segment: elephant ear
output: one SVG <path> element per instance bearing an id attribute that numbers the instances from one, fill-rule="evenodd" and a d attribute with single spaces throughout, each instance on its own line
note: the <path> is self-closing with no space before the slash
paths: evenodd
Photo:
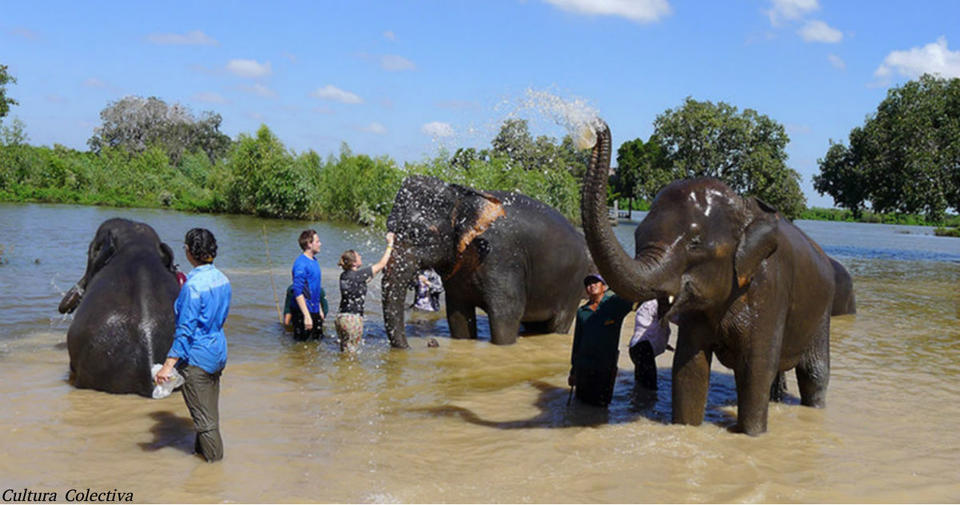
<path id="1" fill-rule="evenodd" d="M 741 237 L 736 253 L 734 266 L 739 287 L 744 287 L 753 279 L 762 261 L 773 254 L 777 248 L 778 221 L 775 209 L 761 200 L 755 199 L 761 214 L 756 216 L 746 227 Z"/>
<path id="2" fill-rule="evenodd" d="M 105 232 L 102 239 L 97 242 L 95 246 L 91 251 L 91 262 L 84 279 L 86 283 L 101 269 L 109 262 L 116 252 L 116 235 L 113 229 Z"/>
<path id="3" fill-rule="evenodd" d="M 491 194 L 456 185 L 450 185 L 462 195 L 454 209 L 452 217 L 454 230 L 457 240 L 457 253 L 461 254 L 476 238 L 482 234 L 498 219 L 506 215 L 506 211 L 502 202 Z"/>
<path id="4" fill-rule="evenodd" d="M 165 268 L 167 268 L 171 273 L 176 274 L 176 269 L 174 265 L 174 255 L 172 250 L 165 242 L 160 242 L 158 247 L 162 262 Z"/>

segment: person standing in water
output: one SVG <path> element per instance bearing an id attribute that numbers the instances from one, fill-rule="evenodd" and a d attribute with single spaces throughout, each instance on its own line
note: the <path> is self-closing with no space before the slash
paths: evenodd
<path id="1" fill-rule="evenodd" d="M 227 361 L 227 344 L 223 328 L 228 315 L 232 292 L 229 279 L 212 264 L 217 252 L 216 239 L 210 231 L 202 228 L 194 228 L 187 232 L 184 245 L 187 259 L 194 268 L 188 275 L 175 303 L 176 327 L 173 344 L 163 365 L 156 375 L 156 382 L 160 384 L 170 379 L 174 367 L 178 365 L 184 379 L 183 396 L 196 428 L 195 451 L 211 463 L 223 458 L 223 444 L 219 428 L 219 409 L 218 404 L 221 375 Z"/>
<path id="2" fill-rule="evenodd" d="M 338 264 L 343 269 L 339 281 L 341 298 L 338 315 L 335 320 L 335 324 L 339 339 L 341 351 L 354 352 L 358 351 L 362 343 L 364 304 L 368 284 L 376 274 L 383 270 L 389 260 L 393 248 L 394 236 L 393 232 L 387 232 L 386 237 L 387 247 L 379 261 L 368 267 L 363 267 L 361 255 L 353 249 L 344 251 Z"/>
<path id="3" fill-rule="evenodd" d="M 302 253 L 295 261 L 292 270 L 292 294 L 294 298 L 296 309 L 291 311 L 294 331 L 294 339 L 300 341 L 311 339 L 319 340 L 323 338 L 322 324 L 325 317 L 321 304 L 322 286 L 322 274 L 316 257 L 319 253 L 322 244 L 316 231 L 309 228 L 301 233 L 298 240 Z"/>

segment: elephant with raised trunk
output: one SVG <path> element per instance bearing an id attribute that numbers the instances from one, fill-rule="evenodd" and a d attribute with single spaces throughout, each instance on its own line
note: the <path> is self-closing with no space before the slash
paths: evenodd
<path id="1" fill-rule="evenodd" d="M 149 225 L 114 217 L 101 224 L 89 246 L 86 271 L 80 280 L 65 295 L 59 305 L 60 313 L 76 312 L 67 333 L 67 341 L 72 383 L 79 388 L 90 388 L 113 393 L 136 393 L 150 398 L 154 386 L 151 373 L 151 365 L 163 362 L 172 344 L 175 328 L 174 302 L 179 292 L 173 252 Z"/>
<path id="2" fill-rule="evenodd" d="M 675 181 L 659 192 L 635 233 L 635 258 L 631 259 L 616 240 L 607 219 L 607 183 L 610 160 L 610 130 L 601 120 L 596 130 L 597 139 L 584 180 L 582 199 L 583 228 L 593 258 L 610 287 L 619 295 L 637 302 L 655 298 L 668 305 L 663 320 L 679 317 L 679 331 L 672 371 L 672 418 L 675 423 L 699 425 L 704 418 L 712 356 L 733 370 L 737 389 L 737 430 L 754 436 L 766 431 L 769 400 L 774 380 L 783 372 L 795 368 L 802 405 L 824 407 L 830 372 L 829 339 L 831 315 L 853 312 L 855 303 L 849 274 L 795 225 L 759 199 L 742 197 L 716 178 L 700 178 Z"/>
<path id="3" fill-rule="evenodd" d="M 489 316 L 491 340 L 494 344 L 512 344 L 517 340 L 521 322 L 531 333 L 567 332 L 573 320 L 583 291 L 581 281 L 592 267 L 583 236 L 557 211 L 543 203 L 518 193 L 476 190 L 425 176 L 412 176 L 405 180 L 397 194 L 387 225 L 388 230 L 396 234 L 395 246 L 382 281 L 385 326 L 392 346 L 402 348 L 408 347 L 404 326 L 404 303 L 408 286 L 421 269 L 432 268 L 442 277 L 450 332 L 453 338 L 477 338 L 476 308 L 482 308 Z"/>

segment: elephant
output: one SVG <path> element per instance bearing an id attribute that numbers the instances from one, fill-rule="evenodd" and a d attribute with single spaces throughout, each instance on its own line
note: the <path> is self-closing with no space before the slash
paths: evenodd
<path id="1" fill-rule="evenodd" d="M 614 237 L 606 213 L 607 183 L 610 160 L 610 128 L 600 119 L 583 186 L 581 209 L 585 236 L 594 261 L 610 287 L 623 298 L 639 302 L 654 298 L 666 304 L 664 322 L 678 316 L 679 330 L 672 369 L 672 422 L 697 426 L 703 422 L 713 355 L 734 372 L 737 394 L 737 423 L 734 430 L 753 436 L 766 431 L 770 395 L 781 373 L 795 368 L 802 406 L 824 407 L 830 372 L 829 338 L 831 314 L 855 311 L 852 280 L 841 264 L 828 257 L 817 243 L 761 199 L 741 196 L 718 179 L 705 177 L 674 181 L 657 193 L 648 213 L 635 230 L 635 257 L 631 259 Z"/>
<path id="2" fill-rule="evenodd" d="M 500 345 L 516 343 L 521 322 L 530 333 L 568 332 L 583 293 L 581 281 L 593 268 L 583 235 L 561 214 L 542 202 L 518 193 L 495 191 L 481 191 L 426 176 L 412 176 L 403 180 L 387 222 L 387 229 L 395 233 L 395 245 L 382 280 L 384 322 L 391 345 L 396 348 L 408 348 L 404 325 L 404 304 L 407 287 L 421 269 L 433 268 L 443 279 L 448 323 L 452 339 L 477 338 L 477 306 L 489 315 L 491 342 Z"/>
<path id="3" fill-rule="evenodd" d="M 76 312 L 67 332 L 67 343 L 72 383 L 79 388 L 88 388 L 114 393 L 134 393 L 150 397 L 154 386 L 151 371 L 152 364 L 163 363 L 172 344 L 175 330 L 174 304 L 179 292 L 173 252 L 169 246 L 161 241 L 154 229 L 147 224 L 120 218 L 111 218 L 101 224 L 89 246 L 86 270 L 82 277 L 64 296 L 58 308 L 60 313 Z"/>

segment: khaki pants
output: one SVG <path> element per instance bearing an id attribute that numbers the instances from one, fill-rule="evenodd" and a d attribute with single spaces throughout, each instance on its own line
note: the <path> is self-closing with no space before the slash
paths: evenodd
<path id="1" fill-rule="evenodd" d="M 185 380 L 183 388 L 183 396 L 187 407 L 192 417 L 197 433 L 195 445 L 195 451 L 203 456 L 209 463 L 223 458 L 223 445 L 219 429 L 219 415 L 218 402 L 221 372 L 211 374 L 199 367 L 188 365 L 180 371 Z"/>

